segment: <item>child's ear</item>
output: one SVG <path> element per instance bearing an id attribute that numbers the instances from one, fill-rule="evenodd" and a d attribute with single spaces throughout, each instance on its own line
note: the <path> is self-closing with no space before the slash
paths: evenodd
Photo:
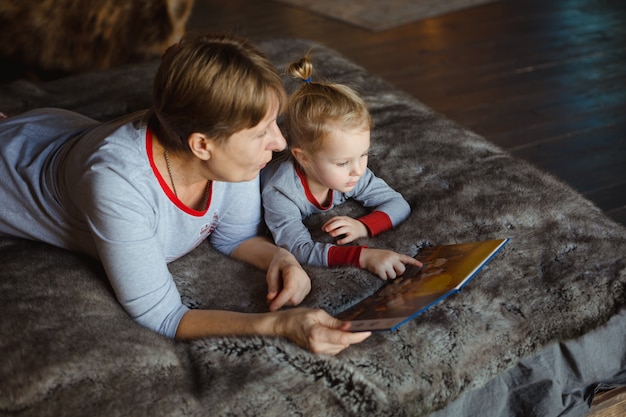
<path id="1" fill-rule="evenodd" d="M 293 156 L 301 166 L 305 166 L 309 161 L 309 157 L 307 153 L 303 149 L 298 147 L 291 148 L 291 152 Z"/>
<path id="2" fill-rule="evenodd" d="M 210 159 L 212 154 L 213 148 L 216 144 L 216 142 L 199 133 L 192 133 L 188 138 L 188 145 L 193 154 L 197 157 L 205 161 Z"/>

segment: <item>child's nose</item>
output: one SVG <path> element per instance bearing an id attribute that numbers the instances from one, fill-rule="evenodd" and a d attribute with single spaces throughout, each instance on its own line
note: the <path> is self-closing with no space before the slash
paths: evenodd
<path id="1" fill-rule="evenodd" d="M 365 164 L 359 163 L 352 165 L 352 170 L 351 175 L 356 176 L 361 176 L 363 173 L 365 169 Z"/>

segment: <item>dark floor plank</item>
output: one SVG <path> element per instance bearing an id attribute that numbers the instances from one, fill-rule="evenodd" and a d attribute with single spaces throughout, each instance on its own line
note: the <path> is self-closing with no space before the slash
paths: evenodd
<path id="1" fill-rule="evenodd" d="M 613 220 L 623 225 L 626 225 L 626 207 L 621 207 L 623 208 L 612 210 L 607 212 L 607 215 Z"/>
<path id="2" fill-rule="evenodd" d="M 626 77 L 614 82 L 591 84 L 582 88 L 566 88 L 560 89 L 544 88 L 529 89 L 525 94 L 506 96 L 498 96 L 496 91 L 492 100 L 483 102 L 471 108 L 459 108 L 443 112 L 453 119 L 466 126 L 479 132 L 488 138 L 495 141 L 496 135 L 513 131 L 519 128 L 526 128 L 558 122 L 567 125 L 573 119 L 581 119 L 593 114 L 605 113 L 605 119 L 611 114 L 615 114 L 616 121 L 622 118 L 620 112 L 626 102 Z M 536 141 L 548 140 L 552 137 L 535 137 L 525 136 L 519 142 L 497 144 L 510 148 L 517 148 Z M 610 125 L 612 121 L 606 120 L 606 125 Z"/>
<path id="3" fill-rule="evenodd" d="M 587 198 L 595 202 L 598 207 L 603 210 L 609 212 L 617 212 L 621 210 L 626 210 L 626 178 L 624 178 L 624 182 L 620 184 L 612 184 L 604 188 L 598 189 L 584 194 Z"/>
<path id="4" fill-rule="evenodd" d="M 494 97 L 513 97 L 524 96 L 534 92 L 542 93 L 547 96 L 552 92 L 563 90 L 568 90 L 572 93 L 587 89 L 588 85 L 605 85 L 612 86 L 626 77 L 626 66 L 622 64 L 626 59 L 626 46 L 621 50 L 599 52 L 590 56 L 585 56 L 571 60 L 562 59 L 539 66 L 533 66 L 480 74 L 472 78 L 471 82 L 467 82 L 468 77 L 442 77 L 446 82 L 431 78 L 427 79 L 419 79 L 418 87 L 423 97 L 434 103 L 444 112 L 456 108 L 466 108 L 471 109 L 481 104 L 488 105 Z M 453 101 L 447 97 L 454 97 Z"/>
<path id="5" fill-rule="evenodd" d="M 626 181 L 626 122 L 609 127 L 579 134 L 558 140 L 539 143 L 534 146 L 524 148 L 513 152 L 514 155 L 527 160 L 532 160 L 535 165 L 554 174 L 583 193 L 590 193 L 607 188 L 612 185 L 619 185 Z M 615 204 L 604 203 L 607 210 L 619 207 L 620 196 L 616 196 Z"/>
<path id="6" fill-rule="evenodd" d="M 502 147 L 511 151 L 519 150 L 524 147 L 536 145 L 537 143 L 562 139 L 578 134 L 612 126 L 619 123 L 623 123 L 626 118 L 626 111 L 620 106 L 593 111 L 583 112 L 559 119 L 554 118 L 543 122 L 524 125 L 512 131 L 509 126 L 504 126 L 501 130 L 495 123 L 490 125 L 485 124 L 483 132 L 492 141 Z"/>

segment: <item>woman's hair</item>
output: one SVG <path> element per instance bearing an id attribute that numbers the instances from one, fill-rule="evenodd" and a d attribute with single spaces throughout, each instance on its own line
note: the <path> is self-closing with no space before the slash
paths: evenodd
<path id="1" fill-rule="evenodd" d="M 364 101 L 354 90 L 345 85 L 327 82 L 312 82 L 313 66 L 308 54 L 298 61 L 291 64 L 287 67 L 286 72 L 303 82 L 289 98 L 283 124 L 287 140 L 290 148 L 299 147 L 311 153 L 315 153 L 322 147 L 324 139 L 332 132 L 338 128 L 347 129 L 361 128 L 370 130 L 372 122 L 370 114 Z"/>
<path id="2" fill-rule="evenodd" d="M 274 96 L 278 99 L 281 112 L 286 100 L 286 93 L 280 76 L 269 60 L 255 47 L 245 39 L 228 34 L 188 32 L 178 43 L 172 46 L 163 54 L 153 85 L 153 115 L 150 120 L 150 126 L 165 146 L 172 151 L 189 152 L 187 138 L 193 133 L 202 133 L 215 140 L 224 140 L 238 131 L 256 126 L 267 114 Z"/>

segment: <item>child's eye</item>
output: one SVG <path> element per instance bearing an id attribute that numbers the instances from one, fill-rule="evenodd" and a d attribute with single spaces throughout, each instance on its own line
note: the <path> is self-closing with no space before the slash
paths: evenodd
<path id="1" fill-rule="evenodd" d="M 345 161 L 347 162 L 341 162 L 337 163 L 337 166 L 342 167 L 347 166 L 349 162 Z"/>

